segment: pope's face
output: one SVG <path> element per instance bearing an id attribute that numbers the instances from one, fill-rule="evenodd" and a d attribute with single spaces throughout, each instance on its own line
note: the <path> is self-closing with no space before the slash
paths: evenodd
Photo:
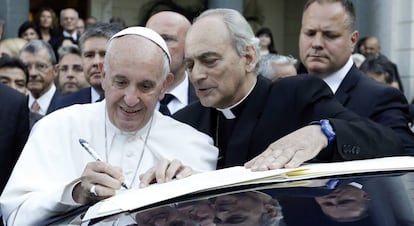
<path id="1" fill-rule="evenodd" d="M 107 110 L 109 118 L 114 125 L 121 130 L 130 132 L 139 130 L 147 123 L 152 116 L 158 100 L 162 99 L 166 88 L 168 84 L 172 79 L 172 75 L 164 76 L 164 70 L 163 66 L 164 60 L 164 54 L 160 48 L 152 42 L 144 38 L 132 35 L 128 35 L 113 40 L 111 44 L 112 52 L 107 57 L 108 64 L 103 74 L 104 78 L 103 83 L 107 105 Z"/>

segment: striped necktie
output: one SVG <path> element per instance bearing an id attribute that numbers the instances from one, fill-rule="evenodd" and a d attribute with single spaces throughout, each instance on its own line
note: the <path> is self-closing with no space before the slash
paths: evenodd
<path id="1" fill-rule="evenodd" d="M 36 100 L 35 100 L 31 106 L 31 111 L 37 113 L 39 113 L 40 107 L 40 106 Z"/>

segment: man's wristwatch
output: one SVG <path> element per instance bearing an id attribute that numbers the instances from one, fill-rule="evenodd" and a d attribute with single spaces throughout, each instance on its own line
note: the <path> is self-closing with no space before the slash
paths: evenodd
<path id="1" fill-rule="evenodd" d="M 328 144 L 335 140 L 336 136 L 336 134 L 333 129 L 328 119 L 323 119 L 319 121 L 320 127 L 321 125 L 321 130 L 327 138 L 328 140 Z"/>

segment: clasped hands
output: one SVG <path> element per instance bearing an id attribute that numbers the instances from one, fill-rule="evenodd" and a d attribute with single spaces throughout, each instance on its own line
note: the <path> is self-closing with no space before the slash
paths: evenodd
<path id="1" fill-rule="evenodd" d="M 85 204 L 98 201 L 115 195 L 117 190 L 121 189 L 121 184 L 124 180 L 121 167 L 115 167 L 108 163 L 100 161 L 96 161 L 94 162 L 89 162 L 86 166 L 81 176 L 79 183 L 75 185 L 72 194 L 74 201 L 81 204 Z M 185 166 L 177 159 L 170 161 L 165 159 L 160 161 L 154 166 L 139 176 L 140 180 L 139 187 L 143 188 L 153 183 L 164 183 L 170 181 L 174 178 L 180 179 L 188 176 L 192 174 L 192 168 Z"/>

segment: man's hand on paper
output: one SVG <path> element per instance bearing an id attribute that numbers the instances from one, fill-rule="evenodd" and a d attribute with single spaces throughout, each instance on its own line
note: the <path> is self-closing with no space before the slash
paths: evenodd
<path id="1" fill-rule="evenodd" d="M 92 202 L 98 201 L 115 195 L 115 192 L 121 188 L 121 184 L 124 180 L 122 173 L 122 169 L 118 167 L 113 166 L 108 163 L 101 161 L 97 161 L 93 162 L 89 162 L 86 166 L 80 178 L 81 182 L 75 185 L 72 194 L 73 199 L 78 203 L 82 204 L 86 204 Z"/>
<path id="2" fill-rule="evenodd" d="M 152 183 L 164 183 L 170 181 L 174 178 L 179 179 L 190 176 L 192 173 L 192 168 L 187 166 L 183 165 L 179 160 L 175 159 L 171 161 L 165 159 L 160 161 L 159 161 L 157 165 L 151 168 L 145 173 L 140 176 L 140 187 L 142 188 L 147 186 Z"/>
<path id="3" fill-rule="evenodd" d="M 310 125 L 299 129 L 283 137 L 269 145 L 267 149 L 262 153 L 246 163 L 244 167 L 249 168 L 253 171 L 261 171 L 282 168 L 292 168 L 297 167 L 303 163 L 313 158 L 324 148 L 328 145 L 328 141 L 325 135 L 323 134 L 319 125 Z"/>

